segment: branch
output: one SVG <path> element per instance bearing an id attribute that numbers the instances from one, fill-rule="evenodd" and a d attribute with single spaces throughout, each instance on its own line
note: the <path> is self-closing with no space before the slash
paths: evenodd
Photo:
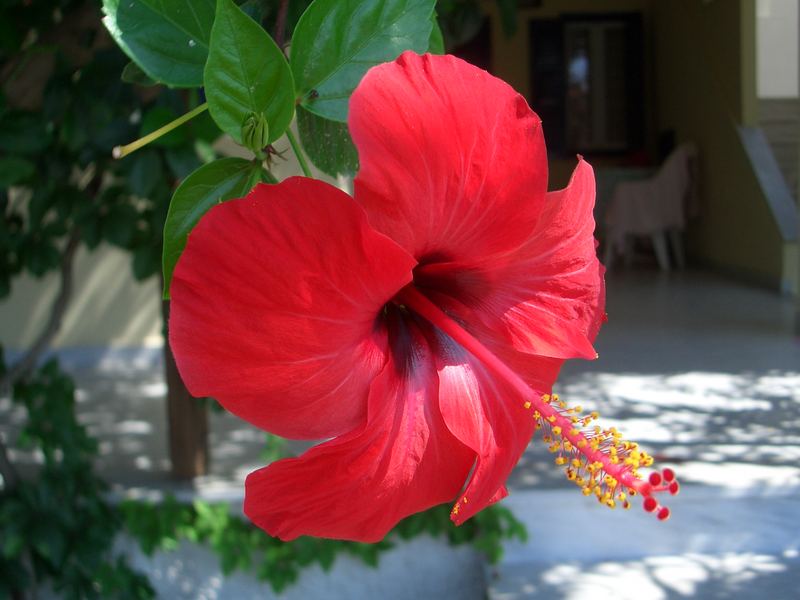
<path id="1" fill-rule="evenodd" d="M 48 349 L 53 339 L 59 331 L 72 293 L 74 257 L 80 242 L 80 234 L 76 228 L 71 233 L 63 252 L 60 269 L 60 289 L 52 305 L 49 320 L 31 348 L 26 352 L 24 356 L 8 369 L 0 384 L 0 393 L 4 393 L 19 379 L 25 376 L 36 364 L 41 354 Z"/>

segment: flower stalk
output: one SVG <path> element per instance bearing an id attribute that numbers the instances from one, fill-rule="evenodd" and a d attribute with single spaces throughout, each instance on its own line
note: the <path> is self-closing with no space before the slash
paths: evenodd
<path id="1" fill-rule="evenodd" d="M 150 133 L 126 145 L 113 147 L 112 156 L 116 159 L 120 159 L 147 145 L 170 132 L 208 109 L 208 104 L 205 102 L 201 105 Z"/>

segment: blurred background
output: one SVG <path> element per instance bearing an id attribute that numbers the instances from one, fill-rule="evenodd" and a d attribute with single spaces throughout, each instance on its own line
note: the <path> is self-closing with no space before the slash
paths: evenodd
<path id="1" fill-rule="evenodd" d="M 597 174 L 596 234 L 607 273 L 609 321 L 598 338 L 599 360 L 565 366 L 558 390 L 569 403 L 581 403 L 680 473 L 685 488 L 672 504 L 673 518 L 665 525 L 636 512 L 610 513 L 585 500 L 555 469 L 544 445 L 534 441 L 508 484 L 512 494 L 504 503 L 529 530 L 529 542 L 509 541 L 500 564 L 474 570 L 475 556 L 419 547 L 384 561 L 379 579 L 359 564 L 339 561 L 331 574 L 315 573 L 286 591 L 286 597 L 385 597 L 554 598 L 797 598 L 800 573 L 800 342 L 798 170 L 800 163 L 800 13 L 797 0 L 446 0 L 436 7 L 448 50 L 489 71 L 517 89 L 542 118 L 549 155 L 551 190 L 566 186 L 579 153 L 588 159 Z M 0 435 L 18 477 L 36 473 L 47 457 L 17 442 L 33 410 L 8 394 L 16 373 L 53 354 L 76 383 L 74 404 L 77 421 L 99 444 L 89 460 L 116 498 L 160 499 L 172 492 L 180 499 L 240 501 L 244 476 L 268 459 L 303 450 L 270 437 L 186 394 L 163 343 L 159 237 L 172 189 L 194 167 L 233 150 L 202 118 L 123 160 L 111 160 L 110 150 L 181 115 L 193 101 L 186 93 L 147 86 L 104 32 L 97 2 L 5 0 L 0 6 L 0 191 L 4 216 L 0 238 L 0 337 L 7 365 L 0 404 Z M 136 568 L 146 572 L 162 597 L 262 597 L 273 592 L 243 575 L 232 584 L 210 557 L 171 553 L 147 557 L 131 543 L 123 547 Z M 289 155 L 273 169 L 280 178 L 300 171 Z M 257 4 L 264 23 L 274 23 L 276 1 Z M 420 588 L 402 587 L 408 569 L 419 569 Z M 307 2 L 290 2 L 289 28 Z M 467 564 L 469 578 L 446 564 Z"/>

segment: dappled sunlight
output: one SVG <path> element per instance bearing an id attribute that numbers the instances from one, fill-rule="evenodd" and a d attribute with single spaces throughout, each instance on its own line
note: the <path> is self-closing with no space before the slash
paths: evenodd
<path id="1" fill-rule="evenodd" d="M 672 466 L 684 484 L 709 484 L 722 493 L 795 491 L 800 485 L 800 343 L 790 335 L 791 301 L 759 289 L 734 285 L 723 279 L 691 272 L 669 274 L 638 272 L 615 276 L 609 283 L 609 319 L 598 339 L 599 360 L 568 362 L 555 388 L 566 402 L 599 412 L 602 425 L 617 427 L 627 439 L 640 443 L 656 460 L 658 466 Z M 509 481 L 511 489 L 557 489 L 568 484 L 561 472 L 555 468 L 545 445 L 534 439 Z"/>
<path id="2" fill-rule="evenodd" d="M 679 471 L 683 483 L 701 483 L 740 490 L 746 488 L 800 486 L 800 373 L 771 371 L 765 374 L 734 374 L 696 371 L 676 374 L 585 373 L 568 377 L 559 386 L 560 395 L 574 403 L 580 402 L 586 410 L 598 410 L 604 425 L 617 427 L 629 439 L 639 442 L 663 466 L 672 466 Z M 513 477 L 512 486 L 521 487 L 562 485 L 562 475 L 550 467 L 546 447 L 533 441 Z"/>
<path id="3" fill-rule="evenodd" d="M 796 574 L 797 565 L 791 558 L 766 554 L 746 553 L 726 553 L 718 556 L 702 554 L 650 557 L 635 561 L 603 562 L 586 567 L 575 563 L 562 564 L 537 571 L 534 578 L 528 572 L 527 580 L 516 589 L 506 581 L 503 587 L 509 591 L 497 591 L 491 596 L 496 600 L 531 597 L 558 597 L 566 600 L 584 598 L 626 600 L 664 600 L 691 597 L 709 597 L 704 594 L 713 589 L 713 597 L 722 598 L 735 594 L 739 597 L 767 598 L 770 582 L 783 579 L 789 582 Z"/>

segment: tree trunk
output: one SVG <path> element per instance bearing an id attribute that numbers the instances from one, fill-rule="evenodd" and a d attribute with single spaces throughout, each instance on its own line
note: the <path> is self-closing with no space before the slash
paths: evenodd
<path id="1" fill-rule="evenodd" d="M 168 334 L 169 301 L 163 301 L 162 308 L 165 335 L 164 348 L 165 374 L 167 386 L 167 408 L 169 443 L 173 479 L 186 480 L 207 474 L 209 461 L 208 440 L 208 410 L 204 402 L 191 396 L 180 377 L 169 343 Z"/>

